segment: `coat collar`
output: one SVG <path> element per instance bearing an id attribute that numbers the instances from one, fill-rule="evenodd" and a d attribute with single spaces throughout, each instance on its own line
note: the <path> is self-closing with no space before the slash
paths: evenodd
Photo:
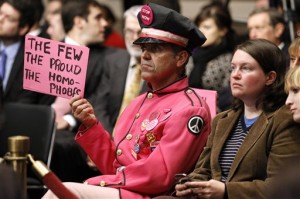
<path id="1" fill-rule="evenodd" d="M 251 128 L 243 143 L 242 144 L 241 148 L 237 153 L 229 173 L 227 180 L 231 181 L 230 180 L 238 167 L 240 163 L 243 158 L 254 145 L 264 132 L 269 123 L 270 118 L 274 115 L 275 112 L 267 113 L 263 112 L 256 121 Z M 230 134 L 234 128 L 242 113 L 243 115 L 243 109 L 236 111 L 231 110 L 226 113 L 219 121 L 215 131 L 215 135 L 219 140 L 219 144 L 216 146 L 215 151 L 211 156 L 212 160 L 219 161 L 219 157 L 221 153 L 223 147 Z M 216 176 L 221 178 L 221 169 L 219 165 L 217 169 L 218 176 Z"/>
<path id="2" fill-rule="evenodd" d="M 151 89 L 151 85 L 148 84 L 148 85 L 150 89 L 149 93 L 160 94 L 167 94 L 181 91 L 186 89 L 187 87 L 188 89 L 188 80 L 187 76 L 186 76 L 182 78 L 177 80 L 174 82 L 162 88 L 157 90 L 153 90 Z"/>

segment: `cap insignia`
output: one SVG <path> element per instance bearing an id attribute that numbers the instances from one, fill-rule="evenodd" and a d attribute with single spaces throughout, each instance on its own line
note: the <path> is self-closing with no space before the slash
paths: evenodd
<path id="1" fill-rule="evenodd" d="M 152 10 L 148 5 L 144 5 L 141 10 L 140 12 L 140 16 L 142 21 L 145 25 L 150 25 L 153 21 L 153 14 Z"/>

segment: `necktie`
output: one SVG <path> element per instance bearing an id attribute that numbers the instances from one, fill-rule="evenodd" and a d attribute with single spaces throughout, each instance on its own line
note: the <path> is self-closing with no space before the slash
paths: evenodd
<path id="1" fill-rule="evenodd" d="M 132 81 L 128 87 L 125 91 L 122 103 L 119 114 L 122 113 L 122 112 L 125 108 L 134 98 L 138 96 L 140 92 L 141 76 L 140 64 L 138 64 L 134 67 L 136 67 L 134 77 Z"/>
<path id="2" fill-rule="evenodd" d="M 7 56 L 5 50 L 2 50 L 1 54 L 0 55 L 0 74 L 1 82 L 3 81 L 5 76 L 6 62 Z"/>
<path id="3" fill-rule="evenodd" d="M 133 80 L 132 81 L 128 87 L 129 88 L 126 88 L 123 98 L 123 99 L 119 113 L 118 118 L 125 108 L 134 98 L 138 96 L 140 92 L 141 78 L 141 73 L 140 64 L 136 64 L 135 68 L 136 67 Z M 114 128 L 113 131 L 112 135 L 114 136 Z"/>

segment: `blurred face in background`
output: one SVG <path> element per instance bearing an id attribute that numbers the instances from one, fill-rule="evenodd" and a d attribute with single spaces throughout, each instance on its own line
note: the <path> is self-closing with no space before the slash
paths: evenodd
<path id="1" fill-rule="evenodd" d="M 277 41 L 281 34 L 277 31 L 276 30 L 271 24 L 269 16 L 267 13 L 259 13 L 249 17 L 247 22 L 247 26 L 249 33 L 249 38 L 253 40 L 254 39 L 265 39 L 270 41 L 276 44 L 277 45 L 279 45 L 278 41 Z"/>
<path id="2" fill-rule="evenodd" d="M 134 41 L 139 38 L 139 33 L 140 35 L 141 30 L 137 17 L 131 16 L 130 15 L 126 17 L 124 27 L 124 35 L 126 47 L 130 55 L 136 57 L 140 57 L 142 52 L 140 46 L 134 45 L 133 44 Z"/>
<path id="3" fill-rule="evenodd" d="M 63 40 L 65 36 L 65 32 L 64 30 L 62 21 L 61 16 L 61 8 L 62 4 L 60 0 L 53 0 L 55 1 L 50 1 L 47 5 L 45 15 L 45 20 L 47 21 L 48 25 L 47 33 L 49 34 L 50 38 L 57 41 L 61 41 Z"/>
<path id="4" fill-rule="evenodd" d="M 24 35 L 26 30 L 28 30 L 28 26 L 24 27 L 23 28 L 19 27 L 19 20 L 21 15 L 19 11 L 9 4 L 5 2 L 1 5 L 0 10 L 0 39 L 5 43 L 3 44 L 7 45 L 11 44 L 17 41 L 20 37 L 20 36 Z"/>
<path id="5" fill-rule="evenodd" d="M 286 106 L 287 104 L 290 108 L 291 112 L 293 116 L 294 121 L 297 121 L 295 122 L 300 123 L 300 87 L 292 87 L 289 89 L 288 96 L 286 102 Z"/>
<path id="6" fill-rule="evenodd" d="M 82 35 L 83 39 L 85 45 L 90 44 L 96 43 L 100 43 L 104 42 L 105 36 L 105 31 L 106 27 L 108 24 L 104 17 L 102 10 L 99 8 L 94 6 L 90 6 L 89 11 L 90 11 L 88 16 L 87 19 L 85 19 L 81 18 L 81 23 L 80 27 L 82 31 Z"/>
<path id="7" fill-rule="evenodd" d="M 213 18 L 209 18 L 199 23 L 199 30 L 205 35 L 207 39 L 205 43 L 201 46 L 203 47 L 212 46 L 218 45 L 221 42 L 223 38 L 226 33 L 226 30 L 220 29 L 219 28 L 215 22 Z"/>
<path id="8" fill-rule="evenodd" d="M 290 58 L 290 67 L 292 68 L 296 67 L 300 67 L 300 37 L 299 37 L 295 39 L 294 39 L 292 43 L 290 45 L 288 50 Z"/>

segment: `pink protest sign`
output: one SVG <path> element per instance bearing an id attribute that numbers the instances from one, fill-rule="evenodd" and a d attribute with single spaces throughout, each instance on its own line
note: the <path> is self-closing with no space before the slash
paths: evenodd
<path id="1" fill-rule="evenodd" d="M 27 35 L 25 39 L 24 66 L 23 88 L 25 89 L 43 93 L 63 97 L 68 99 L 76 95 L 84 96 L 84 91 L 89 51 L 88 47 L 71 45 L 51 40 L 29 35 Z"/>

